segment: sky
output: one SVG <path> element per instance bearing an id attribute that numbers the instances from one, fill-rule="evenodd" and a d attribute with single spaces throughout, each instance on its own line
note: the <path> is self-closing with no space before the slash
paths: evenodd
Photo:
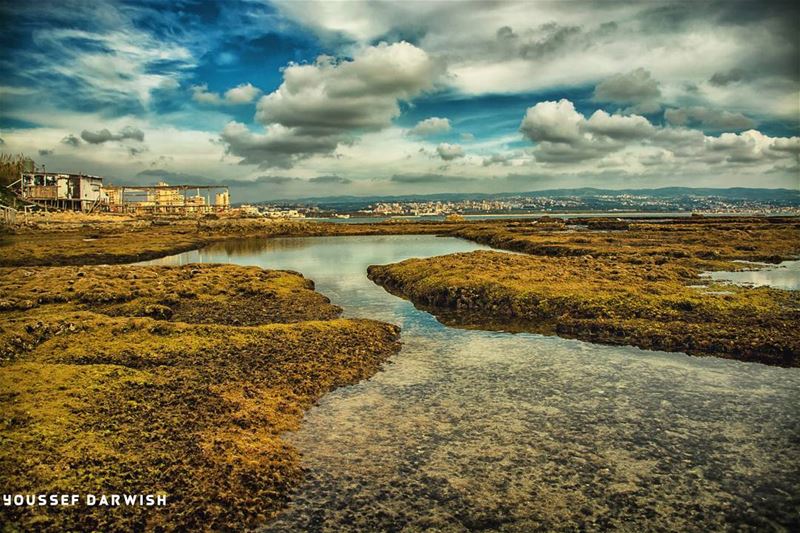
<path id="1" fill-rule="evenodd" d="M 231 185 L 233 202 L 342 195 L 366 196 L 452 192 L 523 192 L 555 188 L 756 187 L 800 189 L 800 9 L 795 1 L 594 1 L 396 2 L 247 0 L 203 1 L 0 1 L 0 152 L 26 154 L 48 170 L 98 174 L 114 184 L 182 183 Z"/>

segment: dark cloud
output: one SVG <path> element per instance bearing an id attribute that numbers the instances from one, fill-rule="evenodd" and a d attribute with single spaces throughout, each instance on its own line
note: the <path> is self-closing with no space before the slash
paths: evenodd
<path id="1" fill-rule="evenodd" d="M 310 183 L 323 184 L 348 184 L 353 182 L 350 179 L 338 176 L 320 176 L 318 177 L 311 178 L 308 180 Z"/>
<path id="2" fill-rule="evenodd" d="M 404 174 L 400 175 L 396 174 L 389 178 L 391 182 L 403 184 L 423 184 L 427 185 L 440 184 L 453 184 L 466 183 L 474 181 L 473 179 L 464 177 L 435 174 Z"/>
<path id="3" fill-rule="evenodd" d="M 81 138 L 88 143 L 93 144 L 100 144 L 111 141 L 119 141 L 127 139 L 135 140 L 140 142 L 144 141 L 144 133 L 137 128 L 127 126 L 119 132 L 115 134 L 111 133 L 108 129 L 103 129 L 95 132 L 84 130 L 81 133 Z"/>
<path id="4" fill-rule="evenodd" d="M 328 154 L 334 151 L 343 139 L 337 136 L 321 136 L 302 134 L 287 128 L 278 127 L 270 129 L 267 134 L 254 134 L 245 125 L 238 123 L 230 123 L 224 129 L 220 137 L 225 144 L 228 153 L 242 158 L 240 164 L 249 165 L 257 165 L 261 168 L 290 168 L 299 161 L 317 154 Z"/>
<path id="5" fill-rule="evenodd" d="M 545 56 L 552 55 L 556 53 L 567 46 L 573 37 L 581 33 L 581 28 L 577 26 L 561 26 L 555 23 L 550 23 L 540 26 L 539 31 L 544 34 L 541 38 L 534 38 L 520 45 L 519 50 L 519 54 L 522 58 L 529 59 L 539 59 Z"/>
<path id="6" fill-rule="evenodd" d="M 300 179 L 295 177 L 277 176 L 260 176 L 253 180 L 257 183 L 269 184 L 274 185 L 284 185 L 293 182 L 297 182 L 301 181 Z"/>
<path id="7" fill-rule="evenodd" d="M 709 84 L 716 86 L 724 86 L 745 80 L 746 76 L 746 72 L 740 68 L 734 68 L 724 72 L 715 72 L 709 80 Z"/>
<path id="8" fill-rule="evenodd" d="M 740 113 L 734 113 L 726 111 L 709 109 L 701 106 L 692 106 L 694 107 L 667 109 L 663 115 L 669 124 L 677 126 L 694 126 L 714 130 L 742 130 L 752 128 L 756 126 L 756 122 Z"/>
<path id="9" fill-rule="evenodd" d="M 135 176 L 140 177 L 154 178 L 165 182 L 172 185 L 183 185 L 187 184 L 196 185 L 224 185 L 243 188 L 255 186 L 259 184 L 276 185 L 284 185 L 293 182 L 301 182 L 302 180 L 296 177 L 276 176 L 259 176 L 254 179 L 217 179 L 202 175 L 175 172 L 163 169 L 148 169 L 140 172 Z"/>
<path id="10" fill-rule="evenodd" d="M 69 134 L 69 135 L 61 139 L 60 143 L 67 145 L 75 147 L 79 146 L 81 144 L 81 140 L 73 134 Z"/>
<path id="11" fill-rule="evenodd" d="M 41 149 L 37 151 L 40 156 L 46 156 L 51 155 L 55 152 L 51 149 Z"/>
<path id="12" fill-rule="evenodd" d="M 658 81 L 652 78 L 650 72 L 642 67 L 630 72 L 613 76 L 605 80 L 596 86 L 594 93 L 594 98 L 599 101 L 626 104 L 636 104 L 657 100 L 661 95 Z"/>

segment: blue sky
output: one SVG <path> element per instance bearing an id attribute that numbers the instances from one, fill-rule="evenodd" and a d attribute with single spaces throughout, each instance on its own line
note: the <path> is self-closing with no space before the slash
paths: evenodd
<path id="1" fill-rule="evenodd" d="M 715 186 L 800 187 L 798 152 L 800 148 L 800 56 L 796 34 L 800 12 L 788 2 L 644 2 L 449 2 L 151 1 L 0 2 L 0 150 L 27 154 L 48 168 L 95 173 L 117 183 L 142 183 L 156 180 L 231 183 L 236 193 L 253 200 L 306 196 L 417 193 L 452 191 L 519 191 L 576 186 L 608 187 Z"/>

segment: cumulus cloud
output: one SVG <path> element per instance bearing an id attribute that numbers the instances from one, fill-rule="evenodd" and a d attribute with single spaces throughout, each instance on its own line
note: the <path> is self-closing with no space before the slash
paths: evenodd
<path id="1" fill-rule="evenodd" d="M 644 166 L 675 163 L 679 161 L 712 164 L 723 163 L 763 163 L 786 158 L 796 158 L 800 147 L 800 137 L 774 138 L 752 129 L 739 134 L 727 132 L 715 137 L 706 135 L 701 131 L 684 127 L 657 127 L 640 115 L 612 115 L 602 110 L 595 111 L 588 120 L 575 109 L 572 102 L 563 98 L 560 102 L 541 102 L 528 109 L 520 125 L 520 131 L 536 144 L 532 152 L 537 161 L 542 163 L 565 164 L 597 159 L 603 159 L 603 166 L 623 166 L 628 159 Z M 610 154 L 624 151 L 627 156 L 621 157 Z"/>
<path id="2" fill-rule="evenodd" d="M 431 117 L 418 122 L 414 127 L 410 129 L 408 133 L 412 135 L 425 136 L 436 135 L 449 132 L 451 129 L 449 118 Z"/>
<path id="3" fill-rule="evenodd" d="M 392 119 L 400 114 L 398 101 L 409 99 L 432 87 L 439 72 L 438 66 L 425 51 L 406 42 L 389 45 L 385 43 L 365 49 L 351 61 L 338 61 L 328 56 L 320 56 L 314 65 L 294 65 L 284 69 L 284 81 L 276 91 L 261 98 L 258 104 L 256 118 L 264 124 L 278 124 L 295 129 L 300 133 L 315 134 L 348 133 L 355 129 L 368 130 L 379 130 L 389 125 Z"/>
<path id="4" fill-rule="evenodd" d="M 666 109 L 664 116 L 668 123 L 678 126 L 692 125 L 717 130 L 731 129 L 736 130 L 748 129 L 753 127 L 757 124 L 753 120 L 740 113 L 734 113 L 726 111 L 709 109 L 701 106 L 693 106 L 691 107 Z"/>
<path id="5" fill-rule="evenodd" d="M 284 81 L 276 91 L 262 97 L 257 104 L 256 119 L 266 127 L 266 134 L 252 134 L 241 125 L 229 124 L 221 136 L 227 144 L 229 153 L 242 157 L 245 164 L 258 164 L 263 167 L 289 167 L 299 160 L 315 155 L 333 152 L 339 144 L 352 142 L 356 136 L 364 132 L 379 131 L 391 125 L 391 121 L 400 114 L 399 102 L 409 100 L 432 87 L 442 72 L 441 66 L 424 51 L 406 42 L 390 44 L 383 43 L 366 48 L 354 56 L 352 60 L 337 60 L 328 56 L 320 56 L 313 65 L 291 65 L 283 71 Z"/>
<path id="6" fill-rule="evenodd" d="M 261 92 L 261 90 L 249 83 L 246 83 L 230 89 L 225 94 L 225 100 L 232 104 L 244 104 L 252 102 Z"/>
<path id="7" fill-rule="evenodd" d="M 250 83 L 244 83 L 228 90 L 223 95 L 213 92 L 209 92 L 207 84 L 200 84 L 191 87 L 192 95 L 193 100 L 199 103 L 211 105 L 238 105 L 251 103 L 261 94 L 261 90 Z"/>
<path id="8" fill-rule="evenodd" d="M 757 162 L 769 159 L 779 159 L 792 156 L 796 158 L 800 150 L 800 137 L 784 138 L 772 138 L 756 130 L 748 130 L 741 133 L 723 133 L 717 138 L 712 137 L 707 139 L 707 144 L 711 157 L 717 154 L 729 163 L 748 163 Z"/>
<path id="9" fill-rule="evenodd" d="M 534 142 L 556 142 L 569 143 L 579 140 L 581 136 L 580 127 L 585 117 L 576 111 L 572 102 L 562 98 L 559 102 L 549 101 L 541 102 L 532 107 L 528 108 L 520 126 L 521 132 Z"/>
<path id="10" fill-rule="evenodd" d="M 660 107 L 658 100 L 662 96 L 659 82 L 651 77 L 651 73 L 642 67 L 627 73 L 614 75 L 604 80 L 595 87 L 594 98 L 598 101 L 630 105 L 629 111 L 648 113 L 656 112 Z"/>
<path id="11" fill-rule="evenodd" d="M 119 141 L 128 139 L 143 142 L 144 140 L 144 133 L 137 128 L 127 126 L 115 134 L 111 133 L 108 129 L 104 129 L 92 132 L 84 129 L 81 133 L 81 138 L 89 144 L 102 144 L 111 141 Z"/>
<path id="12" fill-rule="evenodd" d="M 441 143 L 436 147 L 436 151 L 440 157 L 445 161 L 451 161 L 458 158 L 464 157 L 465 154 L 463 149 L 460 145 L 454 144 L 445 143 Z"/>
<path id="13" fill-rule="evenodd" d="M 576 162 L 600 157 L 621 147 L 621 143 L 615 142 L 611 137 L 587 131 L 588 127 L 585 117 L 574 109 L 574 105 L 571 101 L 563 99 L 557 102 L 547 101 L 538 103 L 527 110 L 519 129 L 528 138 L 537 144 L 533 151 L 537 161 L 549 163 L 559 163 Z M 614 119 L 601 117 L 595 120 L 593 127 L 597 130 L 605 129 L 617 133 L 626 129 Z"/>
<path id="14" fill-rule="evenodd" d="M 644 139 L 652 136 L 655 131 L 654 127 L 645 117 L 636 115 L 622 116 L 624 115 L 610 115 L 606 112 L 602 110 L 597 110 L 583 125 L 584 130 L 591 133 L 608 137 L 612 139 Z"/>

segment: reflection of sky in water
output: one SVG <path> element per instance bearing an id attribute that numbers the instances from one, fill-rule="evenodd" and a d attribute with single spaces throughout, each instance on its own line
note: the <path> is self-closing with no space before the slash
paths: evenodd
<path id="1" fill-rule="evenodd" d="M 800 290 L 800 261 L 786 261 L 777 265 L 764 268 L 758 270 L 735 272 L 720 271 L 704 273 L 703 276 L 718 281 L 728 281 L 740 285 L 770 286 L 781 289 L 790 290 Z"/>
<path id="2" fill-rule="evenodd" d="M 344 308 L 346 315 L 380 319 L 402 325 L 404 348 L 374 378 L 329 394 L 308 414 L 300 430 L 286 437 L 303 452 L 307 476 L 292 498 L 292 503 L 267 529 L 283 531 L 438 529 L 448 531 L 483 529 L 510 531 L 541 529 L 714 530 L 740 523 L 760 530 L 778 524 L 797 526 L 796 510 L 800 502 L 800 370 L 599 345 L 539 335 L 460 330 L 441 326 L 434 318 L 371 283 L 365 275 L 367 265 L 481 248 L 465 241 L 427 236 L 284 238 L 223 244 L 155 262 L 169 265 L 188 261 L 225 262 L 295 270 L 315 280 L 318 289 Z"/>

